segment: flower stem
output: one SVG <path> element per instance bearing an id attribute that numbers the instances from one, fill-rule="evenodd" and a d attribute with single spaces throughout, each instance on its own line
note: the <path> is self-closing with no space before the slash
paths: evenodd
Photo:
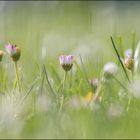
<path id="1" fill-rule="evenodd" d="M 129 95 L 127 106 L 126 111 L 130 110 L 129 109 L 129 108 L 131 101 L 132 97 L 130 96 Z"/>
<path id="2" fill-rule="evenodd" d="M 18 71 L 17 62 L 14 62 L 15 70 L 17 83 L 18 85 L 19 93 L 21 90 L 19 78 L 19 74 Z"/>
<path id="3" fill-rule="evenodd" d="M 131 103 L 132 99 L 132 95 L 130 94 L 129 94 L 127 106 L 126 111 L 130 110 L 129 109 L 129 107 Z M 134 73 L 132 69 L 131 74 L 131 83 L 134 79 Z"/>
<path id="4" fill-rule="evenodd" d="M 65 71 L 64 74 L 63 87 L 63 92 L 65 90 L 65 86 L 67 74 L 67 71 Z"/>
<path id="5" fill-rule="evenodd" d="M 67 74 L 67 71 L 65 71 L 64 74 L 63 87 L 63 93 L 61 97 L 60 98 L 60 104 L 59 113 L 61 111 L 64 103 L 64 98 L 65 90 L 65 86 Z"/>
<path id="6" fill-rule="evenodd" d="M 97 91 L 96 91 L 94 96 L 94 100 L 95 102 L 98 97 L 102 87 L 102 82 L 97 89 Z"/>

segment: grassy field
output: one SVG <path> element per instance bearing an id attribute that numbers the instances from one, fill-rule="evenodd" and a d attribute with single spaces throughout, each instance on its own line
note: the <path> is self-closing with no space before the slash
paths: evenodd
<path id="1" fill-rule="evenodd" d="M 19 1 L 0 1 L 0 50 L 5 52 L 0 63 L 0 138 L 140 138 L 139 128 L 140 129 L 140 77 L 139 59 L 140 19 L 140 1 L 125 1 L 121 2 L 109 1 L 48 1 L 37 1 L 31 2 Z M 5 46 L 8 42 L 15 44 L 21 49 L 21 56 L 17 64 L 18 68 L 19 80 L 21 92 L 18 87 L 18 82 L 13 62 L 6 50 Z M 74 62 L 71 70 L 67 72 L 66 82 L 64 86 L 64 70 L 60 64 L 59 59 L 59 55 L 74 55 Z M 106 72 L 105 67 L 108 62 L 116 63 L 117 72 L 110 67 Z M 132 57 L 130 57 L 131 62 L 126 61 L 125 53 L 130 47 L 132 50 Z M 99 83 L 96 88 L 88 81 L 94 79 L 98 79 Z M 111 41 L 111 35 L 114 40 Z"/>

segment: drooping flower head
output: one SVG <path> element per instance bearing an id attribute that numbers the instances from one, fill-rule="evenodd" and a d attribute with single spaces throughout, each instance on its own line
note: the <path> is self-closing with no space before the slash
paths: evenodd
<path id="1" fill-rule="evenodd" d="M 14 61 L 18 61 L 20 57 L 21 51 L 21 49 L 15 45 L 9 43 L 9 44 L 5 46 L 6 49 L 8 53 L 12 59 Z"/>
<path id="2" fill-rule="evenodd" d="M 4 53 L 4 52 L 0 50 L 0 61 L 1 63 Z"/>
<path id="3" fill-rule="evenodd" d="M 111 62 L 110 62 L 106 64 L 105 64 L 103 69 L 104 73 L 105 78 L 106 77 L 109 77 L 113 76 L 117 73 L 118 69 L 117 65 L 115 63 Z"/>
<path id="4" fill-rule="evenodd" d="M 72 68 L 74 60 L 74 56 L 72 55 L 63 55 L 59 56 L 60 65 L 62 66 L 65 71 L 68 71 Z"/>

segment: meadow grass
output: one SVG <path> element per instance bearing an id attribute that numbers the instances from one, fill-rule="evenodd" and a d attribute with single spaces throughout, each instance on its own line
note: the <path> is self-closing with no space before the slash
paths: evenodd
<path id="1" fill-rule="evenodd" d="M 140 91 L 139 86 L 140 82 L 139 75 L 140 74 L 139 67 L 139 40 L 140 36 L 139 27 L 140 22 L 139 17 L 140 12 L 139 10 L 140 2 L 113 2 L 109 1 L 103 2 L 91 1 L 54 1 L 30 2 L 18 1 L 20 2 L 1 1 L 0 4 L 0 49 L 5 51 L 0 66 L 0 138 L 139 138 L 140 120 Z M 15 44 L 21 49 L 21 56 L 15 68 L 12 60 L 6 51 L 4 46 L 9 42 Z M 59 55 L 69 54 L 74 55 L 74 61 L 71 70 L 67 72 L 66 78 L 64 81 L 64 70 L 59 62 Z M 111 76 L 109 68 L 109 73 L 105 73 L 104 67 L 108 62 L 112 62 L 116 64 L 118 72 L 114 74 L 114 70 L 111 69 Z M 130 60 L 134 59 L 134 66 L 131 68 L 131 61 L 125 61 L 125 52 L 128 48 L 132 48 L 132 58 Z M 88 81 L 94 79 L 98 79 L 99 83 L 96 88 Z"/>

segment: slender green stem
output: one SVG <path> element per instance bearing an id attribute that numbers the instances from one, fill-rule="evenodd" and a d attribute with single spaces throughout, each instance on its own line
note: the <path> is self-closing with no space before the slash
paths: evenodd
<path id="1" fill-rule="evenodd" d="M 61 111 L 64 103 L 64 99 L 65 89 L 66 79 L 67 75 L 67 71 L 64 72 L 63 87 L 63 93 L 61 97 L 60 98 L 60 103 L 59 114 Z"/>
<path id="2" fill-rule="evenodd" d="M 59 114 L 61 111 L 63 106 L 64 100 L 64 96 L 63 94 L 60 98 L 60 103 Z"/>
<path id="3" fill-rule="evenodd" d="M 102 82 L 97 89 L 95 93 L 94 100 L 95 102 L 98 97 L 102 87 Z"/>
<path id="4" fill-rule="evenodd" d="M 49 81 L 48 76 L 46 69 L 45 64 L 43 64 L 44 69 L 47 82 L 52 93 L 55 98 L 56 94 L 51 85 Z"/>
<path id="5" fill-rule="evenodd" d="M 129 95 L 128 100 L 126 111 L 130 110 L 129 109 L 129 107 L 131 103 L 132 99 L 132 95 L 130 94 L 129 93 L 128 97 Z M 134 79 L 134 74 L 132 69 L 131 74 L 131 83 Z"/>
<path id="6" fill-rule="evenodd" d="M 65 86 L 67 74 L 67 71 L 65 71 L 64 74 L 63 87 L 63 92 L 65 90 Z"/>
<path id="7" fill-rule="evenodd" d="M 19 75 L 17 63 L 18 62 L 14 62 L 15 70 L 17 83 L 18 85 L 19 93 L 21 90 L 20 82 L 19 78 Z"/>
<path id="8" fill-rule="evenodd" d="M 129 109 L 129 108 L 131 101 L 132 98 L 130 94 L 128 101 L 126 111 L 130 110 Z"/>
<path id="9" fill-rule="evenodd" d="M 127 88 L 126 88 L 124 84 L 123 84 L 114 76 L 113 75 L 114 80 L 119 83 L 122 88 L 127 92 L 129 92 Z"/>

